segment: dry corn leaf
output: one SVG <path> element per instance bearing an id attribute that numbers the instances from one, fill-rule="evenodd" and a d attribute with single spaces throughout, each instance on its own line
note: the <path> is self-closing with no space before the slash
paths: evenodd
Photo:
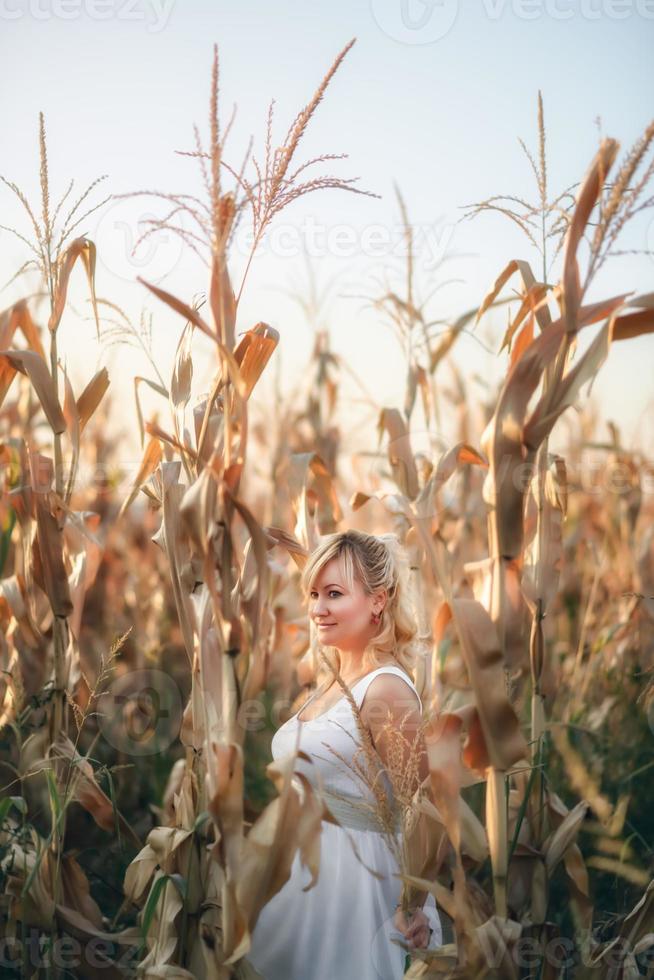
<path id="1" fill-rule="evenodd" d="M 0 580 L 0 606 L 3 610 L 3 619 L 8 611 L 18 624 L 22 640 L 30 647 L 34 649 L 38 648 L 42 640 L 42 636 L 36 624 L 31 617 L 25 579 L 22 575 L 18 574 Z"/>
<path id="2" fill-rule="evenodd" d="M 503 287 L 516 272 L 520 274 L 524 288 L 531 296 L 539 287 L 544 288 L 541 284 L 537 283 L 530 266 L 526 261 L 513 259 L 507 264 L 495 281 L 493 285 L 484 298 L 476 316 L 475 323 L 478 323 L 481 317 L 491 306 Z M 541 331 L 545 331 L 551 322 L 551 318 L 547 304 L 538 302 L 535 314 Z"/>
<path id="3" fill-rule="evenodd" d="M 88 422 L 96 410 L 109 387 L 110 383 L 107 369 L 103 367 L 99 370 L 87 384 L 77 400 L 77 411 L 79 418 L 80 434 L 84 430 Z"/>
<path id="4" fill-rule="evenodd" d="M 52 501 L 51 487 L 54 469 L 51 459 L 33 451 L 30 455 L 30 466 L 36 521 L 36 535 L 34 539 L 32 557 L 35 581 L 42 587 L 48 597 L 54 616 L 67 617 L 72 611 L 73 607 L 68 582 L 68 577 L 63 554 L 64 539 L 59 527 L 58 521 L 51 509 Z"/>
<path id="5" fill-rule="evenodd" d="M 246 332 L 234 352 L 235 359 L 239 366 L 245 387 L 244 398 L 248 399 L 263 372 L 279 341 L 279 333 L 273 328 L 264 322 L 260 322 Z"/>
<path id="6" fill-rule="evenodd" d="M 80 421 L 77 406 L 71 384 L 67 372 L 63 368 L 64 380 L 64 403 L 63 410 L 72 447 L 72 454 L 65 498 L 69 499 L 69 491 L 72 492 L 79 459 L 80 447 Z"/>
<path id="7" fill-rule="evenodd" d="M 188 541 L 185 536 L 182 518 L 182 505 L 186 501 L 189 492 L 179 480 L 181 465 L 178 461 L 164 461 L 160 462 L 162 481 L 162 500 L 163 518 L 158 536 L 168 556 L 174 598 L 185 647 L 190 664 L 193 664 L 194 642 L 192 609 L 189 594 L 182 581 L 181 573 L 191 557 Z"/>
<path id="8" fill-rule="evenodd" d="M 52 310 L 48 324 L 49 332 L 54 333 L 58 329 L 65 307 L 69 281 L 72 270 L 77 259 L 81 257 L 87 276 L 96 326 L 96 330 L 98 341 L 100 337 L 99 320 L 95 289 L 96 246 L 92 241 L 83 237 L 79 237 L 73 240 L 62 255 L 58 259 L 56 269 L 56 285 Z"/>
<path id="9" fill-rule="evenodd" d="M 522 437 L 523 443 L 529 450 L 534 451 L 550 433 L 559 416 L 576 401 L 582 386 L 593 378 L 607 357 L 611 341 L 611 321 L 599 333 L 586 352 L 573 368 L 567 372 L 555 389 L 546 391 L 534 409 L 524 427 Z"/>
<path id="10" fill-rule="evenodd" d="M 26 300 L 22 299 L 0 314 L 0 350 L 10 349 L 16 329 L 21 329 L 29 348 L 45 360 L 45 353 L 39 337 L 39 329 L 32 319 Z"/>
<path id="11" fill-rule="evenodd" d="M 580 376 L 582 384 L 587 369 L 600 358 L 604 341 L 599 341 L 587 363 L 569 382 L 564 379 L 563 387 L 549 388 L 530 417 L 531 431 L 525 436 L 525 418 L 530 400 L 545 370 L 555 359 L 560 349 L 564 331 L 564 319 L 554 322 L 530 344 L 508 374 L 499 397 L 495 412 L 482 437 L 482 446 L 490 462 L 490 470 L 484 485 L 484 499 L 495 511 L 492 529 L 491 553 L 505 557 L 518 557 L 522 551 L 523 523 L 524 479 L 520 478 L 521 468 L 528 459 L 527 449 L 533 454 L 556 420 L 554 401 L 559 397 L 562 405 L 570 403 L 565 398 Z M 618 310 L 625 298 L 621 296 L 579 309 L 577 317 L 578 328 L 588 325 Z"/>
<path id="12" fill-rule="evenodd" d="M 478 945 L 479 960 L 492 976 L 498 980 L 517 980 L 518 974 L 516 960 L 513 949 L 519 939 L 522 932 L 522 924 L 497 915 L 494 915 L 476 929 L 475 934 Z"/>
<path id="13" fill-rule="evenodd" d="M 212 619 L 212 601 L 209 589 L 204 584 L 189 596 L 189 604 L 193 610 L 194 631 L 196 635 L 195 655 L 193 659 L 193 684 L 191 698 L 192 711 L 190 721 L 194 726 L 185 738 L 186 744 L 209 746 L 213 741 L 218 742 L 222 738 L 230 737 L 230 719 L 223 717 L 224 697 L 223 693 L 224 655 L 218 643 L 217 631 Z M 208 770 L 208 789 L 210 796 L 215 790 L 212 780 L 214 768 Z"/>
<path id="14" fill-rule="evenodd" d="M 263 529 L 268 536 L 273 539 L 275 543 L 284 549 L 291 557 L 298 568 L 302 569 L 306 563 L 308 555 L 307 548 L 302 545 L 298 540 L 289 533 L 282 529 L 274 526 L 265 526 Z"/>
<path id="15" fill-rule="evenodd" d="M 465 465 L 477 465 L 488 469 L 488 461 L 473 447 L 464 443 L 459 443 L 442 455 L 436 467 L 425 484 L 415 502 L 415 509 L 418 517 L 429 517 L 437 513 L 439 506 L 439 495 L 442 488 L 455 472 Z"/>
<path id="16" fill-rule="evenodd" d="M 99 827 L 110 833 L 114 834 L 118 810 L 115 818 L 113 804 L 97 783 L 92 765 L 85 757 L 81 756 L 68 736 L 60 735 L 48 750 L 48 757 L 68 761 L 70 768 L 69 773 L 70 781 L 69 790 L 71 797 L 82 805 L 91 815 Z"/>
<path id="17" fill-rule="evenodd" d="M 380 441 L 384 432 L 388 435 L 388 457 L 393 477 L 401 493 L 410 500 L 415 500 L 420 490 L 414 455 L 411 446 L 410 436 L 405 420 L 397 409 L 383 408 L 380 414 L 377 427 Z"/>
<path id="18" fill-rule="evenodd" d="M 225 256 L 218 251 L 214 251 L 212 258 L 209 298 L 216 334 L 220 339 L 222 344 L 230 351 L 234 349 L 235 337 L 236 304 Z"/>
<path id="19" fill-rule="evenodd" d="M 438 812 L 429 799 L 424 789 L 418 788 L 411 804 L 412 810 L 412 817 L 403 835 L 403 844 L 402 867 L 406 874 L 431 880 L 435 879 L 447 857 L 450 847 L 444 823 Z M 410 890 L 405 889 L 409 908 L 414 904 L 415 897 Z"/>
<path id="20" fill-rule="evenodd" d="M 240 604 L 244 621 L 247 625 L 249 636 L 248 650 L 256 651 L 260 641 L 260 633 L 262 617 L 269 592 L 270 572 L 267 555 L 267 540 L 263 530 L 248 507 L 231 494 L 226 493 L 245 524 L 249 533 L 244 564 L 237 584 L 241 599 Z"/>
<path id="21" fill-rule="evenodd" d="M 162 456 L 161 446 L 159 441 L 156 437 L 151 437 L 146 447 L 136 476 L 130 493 L 122 505 L 118 515 L 119 520 L 125 512 L 136 498 L 142 486 L 152 475 L 161 462 Z"/>
<path id="22" fill-rule="evenodd" d="M 592 926 L 593 914 L 593 905 L 590 897 L 588 872 L 580 848 L 576 843 L 572 843 L 566 850 L 564 856 L 564 864 L 570 885 L 571 893 L 571 903 L 575 911 L 576 919 L 583 929 L 590 930 Z"/>
<path id="23" fill-rule="evenodd" d="M 164 872 L 156 871 L 152 887 L 162 887 L 150 925 L 147 937 L 148 954 L 139 964 L 139 970 L 147 975 L 147 971 L 152 970 L 156 971 L 168 964 L 178 946 L 179 925 L 175 921 L 183 906 L 183 900 L 175 883 L 169 879 L 164 882 L 163 886 L 157 886 L 157 882 Z"/>
<path id="24" fill-rule="evenodd" d="M 243 843 L 240 873 L 236 885 L 237 903 L 247 916 L 250 932 L 254 929 L 259 914 L 264 905 L 277 893 L 290 877 L 290 871 L 298 848 L 303 865 L 309 868 L 311 880 L 304 890 L 308 890 L 316 883 L 319 873 L 321 828 L 324 805 L 306 776 L 294 772 L 295 758 L 309 759 L 301 752 L 275 761 L 267 766 L 267 772 L 278 788 L 280 795 L 269 804 L 253 825 Z M 239 955 L 245 954 L 250 947 L 249 936 L 242 949 Z"/>
<path id="25" fill-rule="evenodd" d="M 459 816 L 461 760 L 461 733 L 463 725 L 463 718 L 451 713 L 443 713 L 436 718 L 430 719 L 425 729 L 424 737 L 430 772 L 430 782 L 434 800 L 443 819 L 449 836 L 456 853 L 460 854 L 461 840 L 461 828 Z"/>
<path id="26" fill-rule="evenodd" d="M 500 352 L 506 347 L 511 351 L 512 340 L 515 334 L 518 330 L 526 317 L 529 317 L 529 322 L 533 324 L 533 318 L 539 310 L 537 305 L 546 299 L 548 291 L 546 286 L 541 283 L 536 283 L 528 288 L 523 296 L 519 310 L 507 329 L 503 338 Z M 545 300 L 543 307 L 547 309 Z M 550 317 L 547 322 L 551 321 Z"/>
<path id="27" fill-rule="evenodd" d="M 140 904 L 144 896 L 145 889 L 147 888 L 159 862 L 159 856 L 148 842 L 132 860 L 126 870 L 123 885 L 123 890 L 127 898 L 134 904 Z"/>
<path id="28" fill-rule="evenodd" d="M 516 340 L 511 349 L 509 364 L 510 370 L 515 365 L 533 340 L 534 336 L 534 319 L 531 315 L 518 335 Z"/>
<path id="29" fill-rule="evenodd" d="M 189 320 L 183 329 L 177 346 L 170 386 L 170 401 L 174 411 L 185 408 L 190 398 L 193 373 L 193 364 L 191 352 L 194 324 Z"/>
<path id="30" fill-rule="evenodd" d="M 558 863 L 575 840 L 588 811 L 588 805 L 587 801 L 581 801 L 570 811 L 549 838 L 543 845 L 543 851 L 545 855 L 545 865 L 550 877 Z"/>
<path id="31" fill-rule="evenodd" d="M 243 751 L 240 745 L 210 742 L 211 759 L 207 768 L 207 807 L 216 827 L 216 842 L 211 851 L 211 857 L 219 863 L 225 874 L 225 886 L 223 891 L 222 944 L 226 962 L 245 953 L 249 947 L 248 920 L 248 911 L 241 906 L 238 899 L 238 883 L 242 873 L 241 860 L 244 845 L 243 826 Z"/>
<path id="32" fill-rule="evenodd" d="M 193 309 L 173 295 L 166 291 L 149 283 L 141 277 L 137 277 L 137 281 L 141 282 L 145 286 L 158 298 L 184 317 L 184 319 L 191 322 L 207 336 L 214 341 L 216 341 L 216 336 L 207 323 L 203 319 L 196 310 Z"/>
<path id="33" fill-rule="evenodd" d="M 604 871 L 612 875 L 622 878 L 639 887 L 646 887 L 651 879 L 650 873 L 646 870 L 616 859 L 599 855 L 592 855 L 586 859 L 586 866 L 592 868 Z"/>
<path id="34" fill-rule="evenodd" d="M 291 454 L 289 461 L 288 484 L 291 502 L 297 521 L 295 531 L 296 536 L 309 551 L 317 545 L 319 534 L 333 533 L 336 529 L 336 525 L 343 517 L 331 476 L 320 456 L 315 453 Z"/>
<path id="35" fill-rule="evenodd" d="M 515 712 L 506 695 L 504 680 L 503 660 L 495 626 L 484 607 L 473 599 L 451 599 L 450 604 L 471 684 L 475 694 L 476 705 L 489 759 L 492 766 L 499 770 L 507 770 L 520 760 L 528 758 L 528 749 Z"/>
<path id="36" fill-rule="evenodd" d="M 91 895 L 89 880 L 74 856 L 70 854 L 65 854 L 61 856 L 58 863 L 53 852 L 48 850 L 46 854 L 46 861 L 52 881 L 55 872 L 59 872 L 59 892 L 60 904 L 81 914 L 98 929 L 102 926 L 103 920 L 100 908 Z"/>
<path id="37" fill-rule="evenodd" d="M 0 406 L 4 401 L 8 390 L 17 372 L 21 372 L 29 378 L 54 434 L 60 434 L 66 430 L 66 422 L 57 398 L 51 376 L 44 358 L 33 350 L 22 351 L 0 351 Z"/>
<path id="38" fill-rule="evenodd" d="M 578 330 L 578 314 L 582 297 L 576 253 L 591 215 L 619 149 L 619 144 L 614 139 L 603 139 L 577 194 L 575 209 L 567 230 L 564 248 L 562 282 L 563 289 L 562 296 L 563 320 L 566 334 L 573 334 Z"/>
<path id="39" fill-rule="evenodd" d="M 3 855 L 0 859 L 0 867 L 6 876 L 4 892 L 7 898 L 11 917 L 14 921 L 46 930 L 51 928 L 54 909 L 47 872 L 46 862 L 37 857 L 36 850 L 37 846 L 42 850 L 46 843 L 39 838 L 33 827 L 30 834 L 31 841 L 23 847 L 13 840 L 3 844 Z M 23 894 L 24 887 L 31 876 L 31 881 L 27 892 Z"/>

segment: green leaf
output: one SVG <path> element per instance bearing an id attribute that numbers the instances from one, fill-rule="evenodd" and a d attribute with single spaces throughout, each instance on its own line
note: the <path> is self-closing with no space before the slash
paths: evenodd
<path id="1" fill-rule="evenodd" d="M 16 520 L 16 514 L 13 508 L 10 508 L 7 517 L 6 526 L 2 529 L 2 533 L 0 539 L 0 574 L 3 572 L 9 549 L 11 537 Z"/>
<path id="2" fill-rule="evenodd" d="M 177 873 L 174 873 L 169 876 L 169 880 L 172 882 L 177 889 L 183 899 L 186 899 L 187 891 L 187 883 L 185 878 L 181 874 Z"/>
<path id="3" fill-rule="evenodd" d="M 156 908 L 162 891 L 166 883 L 171 877 L 166 874 L 162 874 L 154 883 L 151 889 L 144 909 L 142 925 L 142 934 L 144 943 L 145 943 Z"/>
<path id="4" fill-rule="evenodd" d="M 209 811 L 201 811 L 196 818 L 193 827 L 194 831 L 200 828 L 209 818 Z"/>

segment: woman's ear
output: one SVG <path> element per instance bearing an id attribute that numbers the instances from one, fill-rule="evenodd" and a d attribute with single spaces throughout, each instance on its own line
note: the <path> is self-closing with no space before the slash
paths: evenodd
<path id="1" fill-rule="evenodd" d="M 376 593 L 374 597 L 375 601 L 375 605 L 374 607 L 375 611 L 381 614 L 386 607 L 388 600 L 388 593 L 386 589 L 383 589 Z"/>

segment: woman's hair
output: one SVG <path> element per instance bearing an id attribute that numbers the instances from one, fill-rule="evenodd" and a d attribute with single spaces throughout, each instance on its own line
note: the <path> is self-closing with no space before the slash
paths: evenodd
<path id="1" fill-rule="evenodd" d="M 302 573 L 301 582 L 306 595 L 310 593 L 314 580 L 324 566 L 334 558 L 340 558 L 348 586 L 351 590 L 355 579 L 360 582 L 366 595 L 371 595 L 383 589 L 387 589 L 387 600 L 383 609 L 377 633 L 371 639 L 364 654 L 364 661 L 373 669 L 391 656 L 412 679 L 419 647 L 416 614 L 412 601 L 407 555 L 395 534 L 384 534 L 377 536 L 354 530 L 326 535 L 310 555 Z M 325 646 L 323 650 L 329 665 L 341 672 L 340 653 L 336 647 Z"/>

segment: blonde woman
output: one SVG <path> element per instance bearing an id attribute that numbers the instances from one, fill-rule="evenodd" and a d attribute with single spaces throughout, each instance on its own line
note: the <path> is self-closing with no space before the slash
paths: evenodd
<path id="1" fill-rule="evenodd" d="M 296 853 L 289 880 L 263 909 L 254 929 L 248 959 L 265 980 L 395 980 L 404 975 L 405 952 L 391 938 L 403 938 L 410 948 L 434 948 L 442 943 L 440 921 L 432 895 L 406 919 L 399 905 L 402 882 L 395 876 L 399 867 L 379 822 L 379 793 L 355 777 L 352 762 L 361 744 L 361 732 L 351 704 L 336 679 L 336 670 L 347 685 L 379 761 L 384 798 L 393 807 L 391 783 L 383 769 L 389 763 L 389 716 L 411 743 L 420 724 L 422 706 L 411 676 L 416 653 L 415 617 L 409 595 L 406 557 L 395 535 L 375 536 L 352 530 L 327 536 L 311 554 L 303 572 L 302 583 L 327 667 L 317 689 L 296 714 L 278 729 L 271 744 L 274 759 L 293 753 L 297 745 L 312 761 L 297 759 L 297 768 L 316 784 L 316 768 L 320 774 L 325 802 L 341 826 L 322 821 L 319 881 L 305 893 L 311 875 Z M 424 742 L 418 741 L 416 786 L 429 775 Z"/>

